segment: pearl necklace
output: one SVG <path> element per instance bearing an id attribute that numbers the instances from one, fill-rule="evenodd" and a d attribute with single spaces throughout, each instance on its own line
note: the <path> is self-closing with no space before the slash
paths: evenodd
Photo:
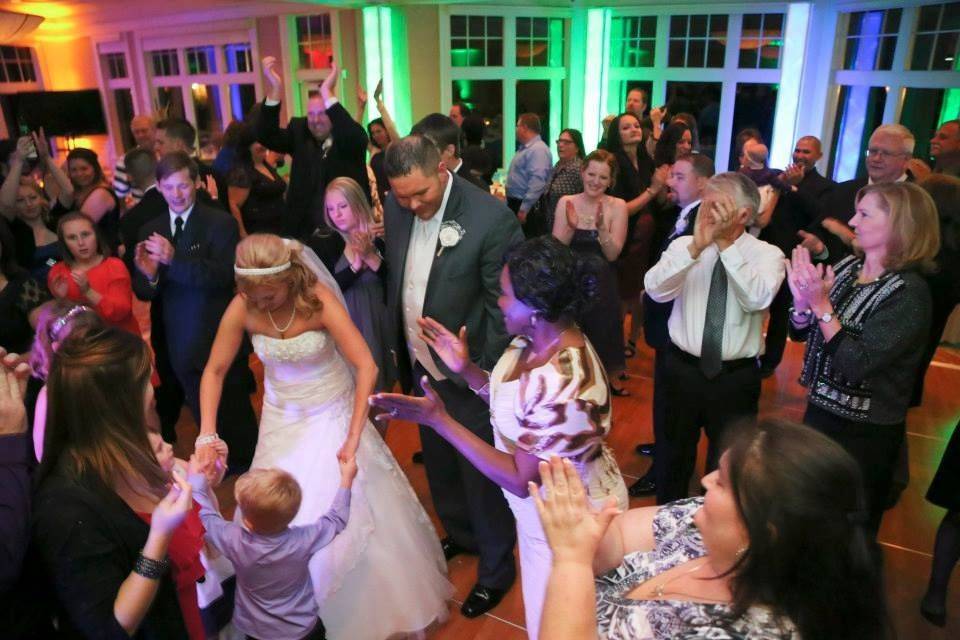
<path id="1" fill-rule="evenodd" d="M 280 339 L 285 339 L 285 333 L 291 326 L 296 316 L 296 306 L 294 305 L 292 313 L 289 320 L 283 328 L 278 327 L 272 316 L 271 311 L 267 309 L 267 314 L 271 324 L 276 331 L 280 334 Z"/>

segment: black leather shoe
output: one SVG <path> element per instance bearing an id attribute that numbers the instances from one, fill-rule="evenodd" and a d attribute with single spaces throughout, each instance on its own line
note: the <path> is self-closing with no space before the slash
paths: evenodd
<path id="1" fill-rule="evenodd" d="M 441 540 L 441 546 L 446 560 L 449 561 L 455 556 L 467 553 L 467 549 L 458 544 L 450 537 L 446 537 Z"/>
<path id="2" fill-rule="evenodd" d="M 644 476 L 629 487 L 628 492 L 631 497 L 639 497 L 652 495 L 656 493 L 656 482 L 651 478 Z"/>
<path id="3" fill-rule="evenodd" d="M 412 458 L 412 462 L 415 464 L 423 464 L 423 451 L 418 451 L 413 453 Z"/>
<path id="4" fill-rule="evenodd" d="M 635 450 L 637 454 L 648 456 L 653 456 L 655 449 L 655 443 L 644 443 L 637 445 Z"/>
<path id="5" fill-rule="evenodd" d="M 502 599 L 506 592 L 506 589 L 495 589 L 476 584 L 471 591 L 461 608 L 461 612 L 465 617 L 474 618 L 479 616 L 494 608 Z"/>

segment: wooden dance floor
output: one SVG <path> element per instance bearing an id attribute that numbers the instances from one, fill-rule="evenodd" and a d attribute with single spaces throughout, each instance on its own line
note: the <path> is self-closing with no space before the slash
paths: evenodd
<path id="1" fill-rule="evenodd" d="M 950 616 L 946 630 L 931 626 L 919 615 L 918 604 L 927 585 L 934 535 L 944 511 L 927 503 L 923 498 L 953 428 L 960 416 L 960 350 L 941 347 L 927 375 L 924 405 L 911 411 L 908 420 L 910 483 L 897 506 L 886 514 L 879 536 L 886 562 L 886 583 L 891 613 L 899 638 L 914 640 L 960 638 L 960 569 L 955 571 L 951 585 Z M 652 352 L 644 346 L 629 362 L 630 379 L 625 385 L 633 397 L 614 399 L 614 427 L 609 440 L 628 485 L 647 470 L 651 459 L 633 453 L 635 444 L 651 440 Z M 476 558 L 462 555 L 449 562 L 449 575 L 457 590 L 448 623 L 428 636 L 433 640 L 525 640 L 523 607 L 519 580 L 495 610 L 474 620 L 463 618 L 458 609 L 474 583 Z M 783 362 L 774 376 L 764 381 L 760 412 L 763 417 L 776 415 L 800 421 L 805 405 L 804 389 L 796 382 L 800 370 L 803 345 L 789 343 Z M 388 429 L 386 440 L 440 532 L 440 525 L 434 514 L 423 467 L 411 463 L 411 454 L 420 448 L 415 425 L 395 421 Z M 177 456 L 188 457 L 198 429 L 185 409 L 178 425 Z M 232 482 L 227 482 L 217 491 L 228 517 L 233 509 Z M 633 507 L 655 504 L 653 498 L 630 500 Z M 702 471 L 706 439 L 701 441 L 698 473 Z M 254 361 L 254 369 L 262 393 L 262 368 Z"/>

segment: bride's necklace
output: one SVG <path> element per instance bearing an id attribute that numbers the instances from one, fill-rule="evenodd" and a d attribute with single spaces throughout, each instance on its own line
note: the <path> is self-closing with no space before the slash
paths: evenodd
<path id="1" fill-rule="evenodd" d="M 286 324 L 283 328 L 279 327 L 274 320 L 271 311 L 267 310 L 268 319 L 273 327 L 280 335 L 280 339 L 285 339 L 285 333 L 292 325 L 296 316 L 296 307 L 294 304 L 291 316 Z"/>

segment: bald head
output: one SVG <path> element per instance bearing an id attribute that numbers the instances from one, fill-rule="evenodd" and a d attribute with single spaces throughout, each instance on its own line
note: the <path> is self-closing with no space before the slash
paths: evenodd
<path id="1" fill-rule="evenodd" d="M 130 129 L 135 141 L 137 147 L 150 150 L 154 149 L 156 130 L 156 122 L 152 116 L 146 115 L 138 115 L 132 118 L 130 125 Z"/>
<path id="2" fill-rule="evenodd" d="M 805 172 L 813 168 L 815 164 L 822 156 L 822 148 L 820 140 L 814 136 L 803 136 L 797 142 L 793 154 L 793 163 L 802 167 Z"/>

